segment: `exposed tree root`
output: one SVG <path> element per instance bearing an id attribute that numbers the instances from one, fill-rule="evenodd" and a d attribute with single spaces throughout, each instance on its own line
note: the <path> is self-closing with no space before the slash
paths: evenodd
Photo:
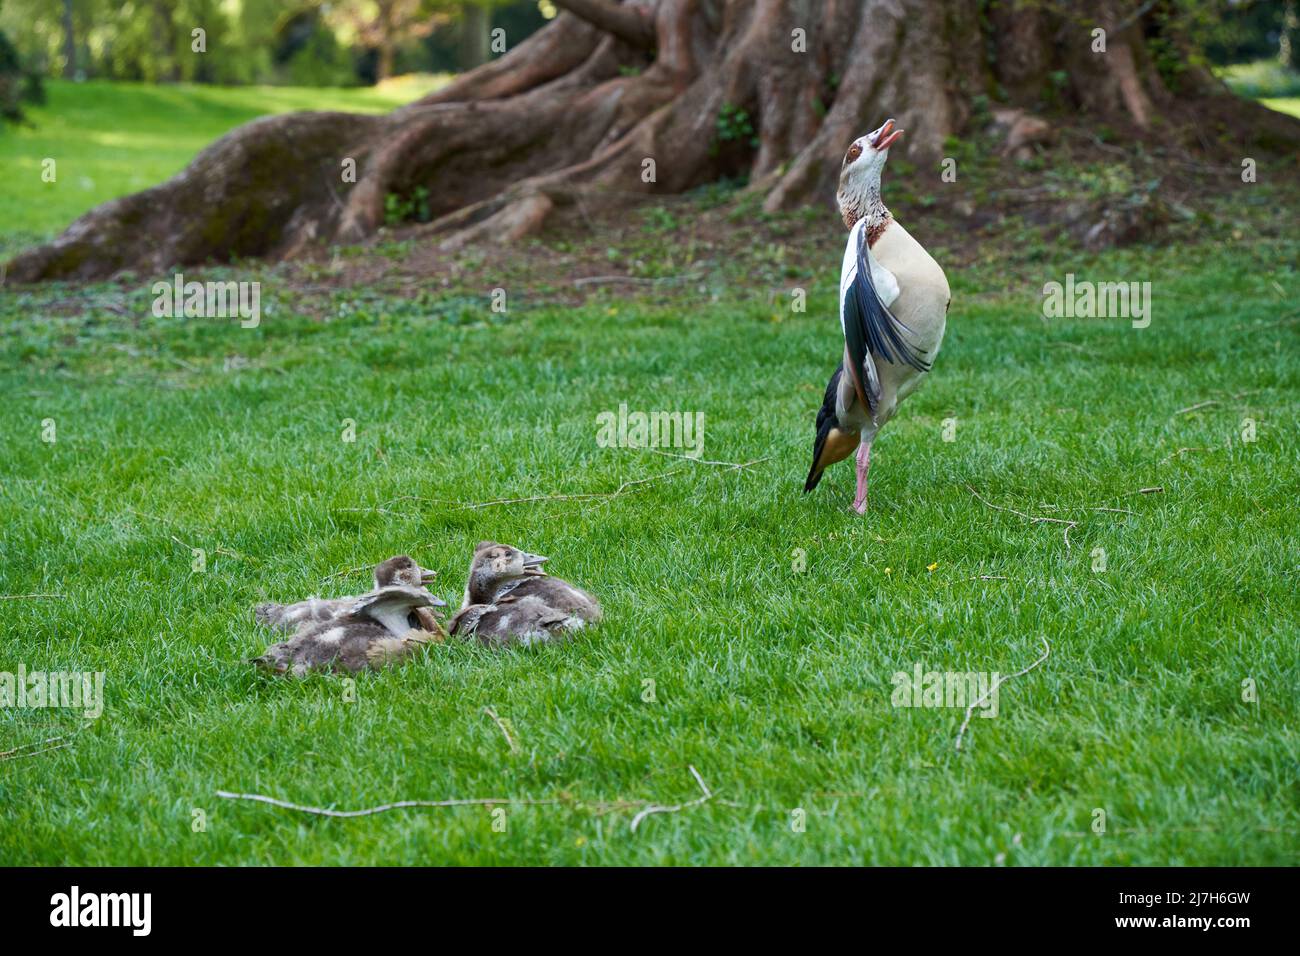
<path id="1" fill-rule="evenodd" d="M 912 161 L 934 162 L 969 121 L 975 96 L 995 87 L 1006 91 L 1007 108 L 1036 111 L 1050 92 L 1072 110 L 1135 136 L 1199 137 L 1206 116 L 1266 149 L 1285 150 L 1300 142 L 1300 123 L 1230 97 L 1209 75 L 1188 63 L 1175 94 L 1159 76 L 1146 45 L 1164 22 L 1133 0 L 1107 0 L 1087 11 L 1061 0 L 987 7 L 976 0 L 669 0 L 555 0 L 565 13 L 499 59 L 466 74 L 432 95 L 383 117 L 310 112 L 263 118 L 233 131 L 204 150 L 183 173 L 152 189 L 107 203 L 79 219 L 59 238 L 18 256 L 7 268 L 8 282 L 104 278 L 125 270 L 157 275 L 178 266 L 243 257 L 289 258 L 316 244 L 364 241 L 385 225 L 389 197 L 421 197 L 432 221 L 426 232 L 446 251 L 474 241 L 514 242 L 541 229 L 552 211 L 583 191 L 615 204 L 627 195 L 678 193 L 725 176 L 747 180 L 770 211 L 832 198 L 846 143 L 891 115 L 909 132 L 898 148 Z M 1105 55 L 1090 49 L 1090 32 L 1099 24 L 1109 32 Z M 1017 154 L 1042 141 L 1033 137 L 1016 145 Z M 1177 49 L 1180 37 L 1160 37 Z"/>

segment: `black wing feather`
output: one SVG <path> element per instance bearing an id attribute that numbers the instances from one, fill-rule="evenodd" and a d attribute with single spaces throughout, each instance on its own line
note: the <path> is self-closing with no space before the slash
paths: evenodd
<path id="1" fill-rule="evenodd" d="M 846 293 L 844 305 L 846 343 L 850 357 L 858 369 L 862 368 L 869 354 L 892 364 L 904 363 L 921 372 L 930 372 L 931 364 L 921 359 L 916 350 L 903 336 L 902 332 L 913 333 L 911 329 L 895 317 L 883 303 L 874 285 L 867 257 L 867 229 L 860 231 L 857 253 L 857 273 L 854 281 Z M 870 408 L 874 411 L 879 395 L 864 381 L 864 388 Z"/>
<path id="2" fill-rule="evenodd" d="M 831 377 L 826 390 L 822 407 L 818 410 L 816 418 L 816 435 L 813 454 L 813 461 L 803 489 L 805 493 L 812 491 L 820 482 L 823 472 L 817 469 L 817 464 L 821 459 L 830 432 L 840 427 L 836 412 L 837 394 L 841 377 L 845 371 L 841 362 Z"/>

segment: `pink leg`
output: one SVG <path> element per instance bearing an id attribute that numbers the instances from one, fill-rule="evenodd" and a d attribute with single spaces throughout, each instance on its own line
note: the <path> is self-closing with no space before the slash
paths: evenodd
<path id="1" fill-rule="evenodd" d="M 857 469 L 857 487 L 853 506 L 855 511 L 860 515 L 865 514 L 867 509 L 868 479 L 868 474 L 870 466 L 870 442 L 862 442 L 859 446 L 856 459 Z"/>

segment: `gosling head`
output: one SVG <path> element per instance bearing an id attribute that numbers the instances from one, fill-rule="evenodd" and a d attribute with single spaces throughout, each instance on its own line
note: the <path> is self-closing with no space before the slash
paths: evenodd
<path id="1" fill-rule="evenodd" d="M 406 586 L 420 588 L 432 582 L 436 576 L 436 572 L 424 569 L 407 555 L 397 555 L 377 565 L 374 570 L 375 590 L 392 586 Z"/>
<path id="2" fill-rule="evenodd" d="M 542 566 L 548 558 L 499 543 L 487 541 L 478 545 L 471 563 L 467 588 L 466 604 L 477 603 L 490 603 L 503 586 L 531 576 L 545 576 Z"/>

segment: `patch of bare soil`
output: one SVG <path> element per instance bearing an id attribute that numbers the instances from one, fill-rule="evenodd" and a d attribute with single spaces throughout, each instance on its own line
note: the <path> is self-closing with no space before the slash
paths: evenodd
<path id="1" fill-rule="evenodd" d="M 837 272 L 844 236 L 839 216 L 832 207 L 766 214 L 757 193 L 723 183 L 687 194 L 603 203 L 595 192 L 553 211 L 539 236 L 512 242 L 485 237 L 450 248 L 427 226 L 408 224 L 385 229 L 364 246 L 315 250 L 277 268 L 278 278 L 302 296 L 301 307 L 312 313 L 312 300 L 358 287 L 405 298 L 443 294 L 483 296 L 496 289 L 559 305 L 626 296 L 662 301 L 723 295 L 769 294 Z M 1281 234 L 1287 227 L 1270 199 L 1263 209 L 1240 165 L 1183 152 L 1154 151 L 1105 139 L 1094 130 L 1030 128 L 1027 140 L 1005 116 L 982 141 L 954 145 L 952 164 L 923 170 L 899 159 L 885 173 L 884 196 L 894 215 L 951 269 L 994 259 L 1024 260 L 1027 245 L 1042 244 L 1083 254 L 1115 246 L 1193 241 L 1252 222 L 1252 230 Z M 1272 162 L 1270 180 L 1295 182 L 1297 157 Z"/>

